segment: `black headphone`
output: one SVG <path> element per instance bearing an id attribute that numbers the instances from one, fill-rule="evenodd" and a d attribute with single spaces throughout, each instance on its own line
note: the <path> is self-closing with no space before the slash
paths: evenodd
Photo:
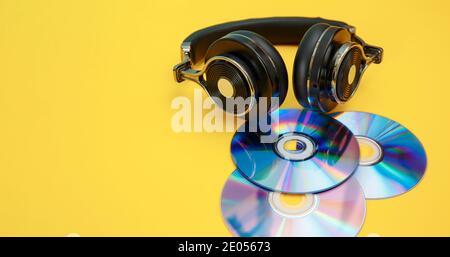
<path id="1" fill-rule="evenodd" d="M 232 92 L 228 97 L 253 98 L 256 102 L 261 97 L 278 97 L 280 106 L 286 97 L 288 89 L 288 77 L 285 65 L 278 51 L 274 48 L 273 44 L 299 45 L 294 63 L 293 80 L 294 92 L 298 101 L 303 107 L 317 111 L 328 112 L 338 104 L 348 101 L 353 95 L 360 81 L 361 76 L 370 63 L 380 63 L 382 59 L 382 48 L 367 44 L 355 34 L 355 28 L 343 22 L 316 18 L 290 17 L 267 18 L 251 19 L 220 24 L 199 30 L 189 35 L 183 42 L 181 46 L 182 62 L 174 67 L 174 74 L 176 82 L 181 82 L 187 79 L 197 82 L 207 91 L 210 96 L 220 99 L 222 103 L 226 103 L 227 98 L 219 88 L 220 80 L 225 79 L 232 87 Z M 255 103 L 250 103 L 243 111 L 234 109 L 233 113 L 240 116 L 247 114 Z M 204 64 L 201 69 L 196 69 L 200 64 Z M 270 111 L 279 106 L 269 107 Z"/>

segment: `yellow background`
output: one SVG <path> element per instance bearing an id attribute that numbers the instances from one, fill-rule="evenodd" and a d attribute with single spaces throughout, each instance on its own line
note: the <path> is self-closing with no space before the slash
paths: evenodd
<path id="1" fill-rule="evenodd" d="M 177 84 L 172 80 L 171 66 L 179 61 L 179 44 L 191 31 L 214 24 L 242 18 L 273 16 L 318 16 L 345 21 L 356 26 L 358 33 L 368 42 L 385 48 L 385 59 L 381 65 L 369 67 L 355 98 L 337 109 L 366 111 L 384 115 L 404 124 L 422 140 L 428 154 L 428 169 L 423 181 L 412 191 L 397 198 L 368 202 L 367 219 L 359 236 L 375 233 L 383 236 L 450 235 L 450 150 L 450 87 L 449 80 L 450 4 L 446 1 L 264 1 L 144 1 L 42 0 L 38 1 L 0 0 L 0 235 L 42 235 L 65 236 L 71 232 L 85 236 L 93 235 L 200 236 L 230 236 L 222 220 L 220 209 L 220 195 L 224 182 L 234 169 L 229 150 L 232 133 L 173 133 L 169 124 L 174 111 L 169 106 L 175 96 L 193 97 L 193 88 L 200 88 L 192 83 Z M 279 47 L 291 74 L 295 47 Z M 290 84 L 289 96 L 283 107 L 298 107 Z"/>

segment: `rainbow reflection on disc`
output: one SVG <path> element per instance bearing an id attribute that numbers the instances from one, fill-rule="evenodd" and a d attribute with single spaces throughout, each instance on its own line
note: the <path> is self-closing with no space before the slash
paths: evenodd
<path id="1" fill-rule="evenodd" d="M 348 127 L 356 136 L 361 147 L 369 148 L 370 152 L 365 154 L 361 154 L 361 158 L 360 165 L 354 175 L 363 189 L 365 194 L 368 199 L 381 199 L 396 196 L 406 192 L 413 188 L 421 179 L 425 173 L 427 160 L 425 151 L 419 140 L 406 128 L 397 122 L 381 116 L 369 113 L 361 112 L 338 112 L 330 115 Z"/>
<path id="2" fill-rule="evenodd" d="M 255 185 L 242 176 L 240 172 L 236 170 L 231 175 L 223 188 L 221 202 L 222 215 L 229 230 L 236 236 L 298 237 L 303 236 L 311 237 L 328 236 L 343 237 L 356 236 L 364 223 L 366 208 L 365 198 L 362 190 L 356 179 L 350 178 L 344 183 L 328 191 L 316 194 L 286 194 L 268 191 Z M 283 195 L 300 198 L 301 202 L 287 202 L 282 199 Z"/>
<path id="3" fill-rule="evenodd" d="M 311 111 L 292 109 L 282 109 L 272 113 L 270 129 L 273 140 L 269 142 L 263 142 L 265 134 L 261 132 L 244 131 L 243 126 L 249 127 L 246 122 L 235 134 L 232 140 L 231 149 L 233 160 L 242 174 L 254 183 L 268 190 L 289 193 L 313 193 L 325 191 L 338 185 L 350 177 L 357 167 L 359 162 L 359 150 L 358 143 L 349 129 L 329 116 Z M 292 141 L 296 142 L 296 149 L 285 149 L 285 145 Z"/>

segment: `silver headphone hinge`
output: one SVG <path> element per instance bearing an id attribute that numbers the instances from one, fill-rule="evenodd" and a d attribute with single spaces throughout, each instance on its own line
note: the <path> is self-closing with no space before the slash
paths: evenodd
<path id="1" fill-rule="evenodd" d="M 183 42 L 181 45 L 181 60 L 183 61 L 187 59 L 191 59 L 191 43 L 189 42 Z"/>
<path id="2" fill-rule="evenodd" d="M 382 62 L 383 56 L 383 48 L 376 46 L 367 44 L 367 43 L 358 36 L 357 35 L 353 35 L 354 40 L 362 46 L 364 51 L 364 54 L 369 58 L 368 63 L 368 64 L 373 63 L 378 64 Z"/>
<path id="3" fill-rule="evenodd" d="M 371 62 L 378 64 L 382 62 L 383 54 L 383 49 L 380 47 L 378 47 L 370 45 L 365 44 L 363 47 L 365 53 L 370 59 L 371 57 Z"/>
<path id="4" fill-rule="evenodd" d="M 176 82 L 181 82 L 185 80 L 186 79 L 185 72 L 191 69 L 192 64 L 191 59 L 191 43 L 189 42 L 182 42 L 181 47 L 180 56 L 182 61 L 174 66 L 173 69 L 174 78 Z"/>
<path id="5" fill-rule="evenodd" d="M 190 59 L 186 59 L 181 62 L 182 63 L 176 64 L 173 68 L 173 73 L 175 81 L 179 83 L 185 80 L 183 73 L 185 71 L 191 68 L 191 64 Z"/>

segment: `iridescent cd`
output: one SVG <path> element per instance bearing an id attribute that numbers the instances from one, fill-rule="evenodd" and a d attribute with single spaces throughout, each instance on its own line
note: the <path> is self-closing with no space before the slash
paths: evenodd
<path id="1" fill-rule="evenodd" d="M 234 171 L 227 181 L 222 192 L 221 205 L 222 214 L 229 230 L 236 236 L 266 236 L 273 237 L 277 236 L 284 237 L 290 236 L 294 237 L 305 236 L 311 237 L 326 236 L 346 237 L 351 236 L 356 236 L 364 223 L 366 207 L 363 191 L 357 181 L 351 177 L 344 183 L 328 191 L 316 194 L 289 194 L 268 191 L 255 185 L 247 180 L 239 171 Z"/>
<path id="2" fill-rule="evenodd" d="M 342 112 L 332 114 L 333 117 L 341 122 L 345 125 L 353 132 L 357 139 L 360 146 L 360 165 L 354 175 L 361 185 L 367 198 L 370 199 L 381 199 L 396 196 L 406 192 L 413 188 L 421 179 L 425 173 L 426 165 L 426 154 L 421 143 L 408 129 L 396 122 L 387 118 L 378 115 L 362 112 Z"/>
<path id="3" fill-rule="evenodd" d="M 293 109 L 281 109 L 272 114 L 269 133 L 258 132 L 252 132 L 248 122 L 241 127 L 232 139 L 231 148 L 233 160 L 242 174 L 254 183 L 268 190 L 289 193 L 313 193 L 325 191 L 338 185 L 350 177 L 357 167 L 359 162 L 359 146 L 351 131 L 339 122 L 328 116 L 316 112 Z"/>

